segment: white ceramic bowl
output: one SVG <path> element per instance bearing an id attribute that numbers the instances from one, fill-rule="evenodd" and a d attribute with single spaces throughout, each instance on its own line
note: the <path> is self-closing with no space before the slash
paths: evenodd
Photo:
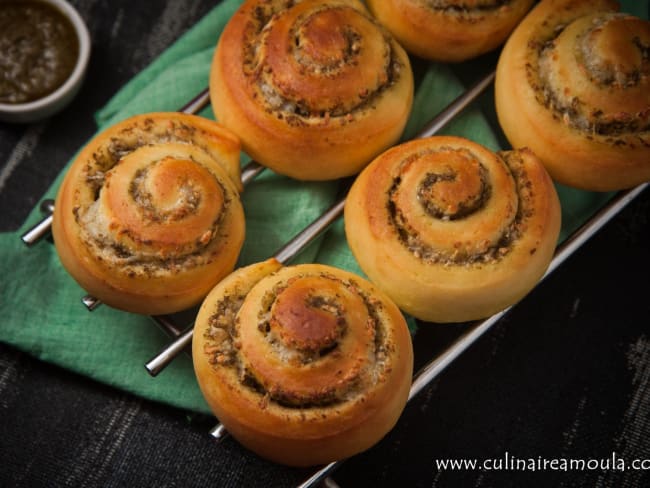
<path id="1" fill-rule="evenodd" d="M 76 64 L 71 74 L 66 81 L 53 92 L 39 99 L 30 102 L 13 104 L 7 103 L 0 103 L 0 120 L 13 123 L 27 123 L 43 119 L 63 109 L 75 96 L 83 82 L 90 55 L 91 42 L 87 27 L 75 8 L 64 0 L 38 0 L 44 3 L 53 5 L 70 20 L 75 30 L 79 44 L 79 51 Z"/>

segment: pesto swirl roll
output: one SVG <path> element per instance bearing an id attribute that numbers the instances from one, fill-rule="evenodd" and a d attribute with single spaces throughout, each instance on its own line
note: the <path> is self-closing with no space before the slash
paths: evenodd
<path id="1" fill-rule="evenodd" d="M 366 275 L 403 310 L 419 319 L 434 322 L 460 322 L 489 316 L 515 303 L 534 287 L 550 263 L 558 237 L 561 217 L 558 196 L 548 175 L 535 156 L 528 150 L 495 153 L 480 145 L 459 137 L 440 136 L 408 142 L 391 148 L 376 159 L 358 176 L 349 193 L 345 208 L 345 231 L 350 248 Z"/>
<path id="2" fill-rule="evenodd" d="M 528 146 L 538 155 L 554 179 L 566 185 L 593 191 L 607 191 L 631 187 L 650 179 L 650 22 L 617 11 L 618 3 L 608 0 L 543 0 L 522 22 L 509 39 L 499 59 L 495 84 L 495 101 L 499 121 L 512 146 Z"/>
<path id="3" fill-rule="evenodd" d="M 365 10 L 362 3 L 354 0 L 337 0 L 292 2 L 284 0 L 247 0 L 226 25 L 216 49 L 210 74 L 210 95 L 216 118 L 241 137 L 243 150 L 257 161 L 279 173 L 303 180 L 327 180 L 355 174 L 377 154 L 397 141 L 403 130 L 412 105 L 413 77 L 408 57 L 402 48 Z"/>
<path id="4" fill-rule="evenodd" d="M 67 172 L 57 195 L 53 223 L 53 235 L 57 251 L 65 268 L 84 289 L 106 304 L 123 310 L 146 314 L 172 313 L 197 304 L 219 280 L 233 269 L 244 239 L 244 215 L 239 196 L 239 141 L 232 133 L 212 121 L 195 116 L 172 113 L 152 113 L 129 118 L 101 132 L 83 148 Z"/>
<path id="5" fill-rule="evenodd" d="M 193 361 L 199 385 L 207 402 L 226 429 L 245 446 L 265 458 L 284 464 L 298 466 L 321 464 L 351 456 L 374 445 L 393 427 L 406 404 L 412 378 L 413 354 L 409 331 L 401 312 L 386 296 L 365 280 L 351 273 L 325 265 L 309 264 L 285 267 L 272 260 L 238 269 L 215 287 L 203 303 L 197 317 L 193 339 Z"/>
<path id="6" fill-rule="evenodd" d="M 493 50 L 502 44 L 533 4 L 535 0 L 367 0 L 368 7 L 378 19 L 389 30 L 408 52 L 423 58 L 443 62 L 462 62 Z"/>

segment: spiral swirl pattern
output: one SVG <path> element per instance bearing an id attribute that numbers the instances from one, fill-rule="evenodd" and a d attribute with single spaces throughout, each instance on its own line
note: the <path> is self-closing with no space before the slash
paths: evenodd
<path id="1" fill-rule="evenodd" d="M 349 273 L 323 265 L 302 265 L 286 268 L 271 260 L 236 272 L 213 290 L 204 302 L 197 319 L 194 348 L 195 367 L 201 389 L 218 417 L 230 432 L 251 449 L 266 457 L 286 464 L 305 465 L 327 462 L 356 453 L 375 443 L 392 427 L 405 404 L 412 372 L 412 351 L 406 323 L 396 306 L 364 280 Z"/>
<path id="2" fill-rule="evenodd" d="M 496 258 L 514 230 L 518 207 L 518 200 L 514 181 L 510 172 L 496 155 L 483 153 L 480 160 L 475 153 L 462 148 L 445 146 L 413 153 L 393 177 L 393 184 L 388 193 L 391 222 L 404 242 L 413 253 L 428 262 L 450 262 L 483 261 Z"/>
<path id="3" fill-rule="evenodd" d="M 244 150 L 257 160 L 278 172 L 301 179 L 321 180 L 354 174 L 375 155 L 399 138 L 411 108 L 413 84 L 409 59 L 399 45 L 373 19 L 359 2 L 334 0 L 293 2 L 281 1 L 262 2 L 253 0 L 245 2 L 226 27 L 215 52 L 211 76 L 210 91 L 217 118 L 241 137 Z"/>
<path id="4" fill-rule="evenodd" d="M 220 277 L 232 270 L 243 241 L 243 212 L 237 190 L 239 141 L 231 134 L 208 119 L 178 114 L 149 114 L 128 119 L 101 133 L 85 147 L 67 173 L 58 195 L 53 227 L 56 246 L 64 265 L 83 287 L 110 306 L 143 313 L 167 313 L 188 307 L 201 299 Z"/>
<path id="5" fill-rule="evenodd" d="M 496 103 L 499 119 L 507 136 L 514 146 L 528 145 L 538 154 L 554 178 L 565 184 L 591 190 L 612 190 L 628 187 L 650 179 L 650 22 L 629 15 L 616 12 L 617 4 L 607 1 L 592 2 L 563 0 L 559 1 L 547 0 L 534 9 L 509 40 L 499 61 L 496 84 Z"/>
<path id="6" fill-rule="evenodd" d="M 550 262 L 559 231 L 560 214 L 557 196 L 548 176 L 535 157 L 528 151 L 494 153 L 479 145 L 458 137 L 433 137 L 396 146 L 379 157 L 364 170 L 352 186 L 345 208 L 346 235 L 351 248 L 364 272 L 405 311 L 423 320 L 438 322 L 457 322 L 488 316 L 512 304 L 534 286 Z"/>
<path id="7" fill-rule="evenodd" d="M 491 51 L 501 45 L 533 4 L 534 0 L 367 0 L 368 7 L 404 47 L 408 52 L 423 58 L 444 62 L 461 62 Z"/>

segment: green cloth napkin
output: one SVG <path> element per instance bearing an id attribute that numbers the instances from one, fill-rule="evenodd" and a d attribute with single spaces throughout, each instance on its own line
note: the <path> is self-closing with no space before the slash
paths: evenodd
<path id="1" fill-rule="evenodd" d="M 28 250 L 18 237 L 41 218 L 39 210 L 34 209 L 19 232 L 0 234 L 0 271 L 2 275 L 0 313 L 3 318 L 0 339 L 36 357 L 145 398 L 196 412 L 210 412 L 197 386 L 190 357 L 183 354 L 156 378 L 150 377 L 142 366 L 145 362 L 169 341 L 154 325 L 150 318 L 123 312 L 104 306 L 91 313 L 82 308 L 80 297 L 85 293 L 63 269 L 53 246 L 45 241 Z M 223 27 L 241 1 L 226 0 L 216 7 L 154 62 L 118 92 L 97 115 L 98 130 L 134 114 L 155 111 L 175 111 L 207 86 L 212 52 Z M 278 248 L 313 220 L 337 199 L 339 182 L 312 183 L 298 182 L 266 171 L 245 189 L 243 197 L 247 226 L 247 238 L 240 257 L 240 265 L 258 262 L 272 256 Z M 417 79 L 414 109 L 403 138 L 414 138 L 422 125 L 464 90 L 450 68 L 444 65 L 432 64 L 425 68 Z M 296 262 L 315 261 L 361 273 L 346 243 L 340 219 L 324 236 L 300 255 Z M 563 238 L 579 225 L 607 199 L 608 195 L 559 188 L 563 207 Z M 485 119 L 477 109 L 469 109 L 444 129 L 443 133 L 466 136 L 493 149 L 499 149 L 497 139 Z M 43 197 L 54 197 L 61 179 L 61 174 Z M 200 115 L 214 117 L 208 107 Z"/>

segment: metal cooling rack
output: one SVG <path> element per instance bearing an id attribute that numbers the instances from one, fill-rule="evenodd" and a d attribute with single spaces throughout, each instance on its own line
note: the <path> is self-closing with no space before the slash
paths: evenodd
<path id="1" fill-rule="evenodd" d="M 466 331 L 437 356 L 433 358 L 414 375 L 408 399 L 410 401 L 443 372 L 457 358 L 509 312 L 510 307 L 488 318 L 471 323 Z M 597 232 L 648 187 L 648 182 L 618 193 L 558 247 L 548 268 L 540 283 Z M 192 342 L 193 325 L 184 328 L 178 324 L 178 317 L 170 315 L 152 316 L 153 321 L 174 340 L 144 365 L 150 375 L 155 376 Z M 300 251 L 321 234 L 342 214 L 345 197 L 333 205 L 274 254 L 278 261 L 285 264 L 292 260 Z M 481 95 L 494 81 L 494 72 L 490 72 L 468 89 L 428 123 L 416 137 L 427 137 L 437 133 Z M 20 239 L 28 246 L 34 245 L 50 232 L 55 201 L 45 200 L 40 204 L 44 218 L 23 234 Z M 307 488 L 321 484 L 327 486 L 338 486 L 329 476 L 347 459 L 343 459 L 321 467 L 298 487 Z M 209 92 L 206 88 L 178 111 L 195 115 L 209 104 Z M 245 186 L 265 169 L 259 163 L 252 161 L 242 169 L 242 182 Z M 90 312 L 101 305 L 100 301 L 89 295 L 82 297 L 82 302 Z M 219 441 L 227 436 L 225 428 L 219 423 L 209 433 Z"/>

